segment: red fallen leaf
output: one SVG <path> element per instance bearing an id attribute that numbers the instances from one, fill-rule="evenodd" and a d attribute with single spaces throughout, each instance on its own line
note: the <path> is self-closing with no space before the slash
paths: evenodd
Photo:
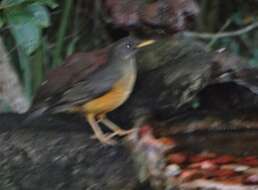
<path id="1" fill-rule="evenodd" d="M 203 176 L 202 172 L 201 172 L 197 170 L 186 170 L 184 171 L 183 171 L 179 177 L 179 180 L 183 181 L 181 182 L 186 182 L 198 179 L 203 177 Z"/>
<path id="2" fill-rule="evenodd" d="M 188 166 L 188 168 L 195 169 L 210 170 L 214 170 L 218 168 L 218 165 L 217 165 L 211 161 L 209 160 L 207 160 L 199 163 L 195 163 Z"/>
<path id="3" fill-rule="evenodd" d="M 216 173 L 218 169 L 211 169 L 209 170 L 204 170 L 202 171 L 203 173 L 204 178 L 207 179 L 211 179 L 218 176 L 217 175 Z"/>
<path id="4" fill-rule="evenodd" d="M 201 163 L 192 163 L 194 164 L 190 164 L 188 167 L 188 168 L 195 169 L 200 169 L 201 167 Z"/>
<path id="5" fill-rule="evenodd" d="M 246 161 L 246 165 L 253 167 L 254 167 L 258 166 L 258 160 L 249 160 L 251 161 Z"/>
<path id="6" fill-rule="evenodd" d="M 152 132 L 152 130 L 151 126 L 146 124 L 147 125 L 145 125 L 139 129 L 139 133 L 138 131 L 140 137 L 142 137 L 147 134 Z"/>
<path id="7" fill-rule="evenodd" d="M 185 154 L 181 153 L 177 153 L 169 155 L 169 158 L 168 159 L 170 163 L 178 164 L 182 164 L 182 163 L 186 162 L 187 158 L 187 156 Z"/>
<path id="8" fill-rule="evenodd" d="M 244 158 L 247 160 L 257 160 L 257 156 L 248 156 Z"/>
<path id="9" fill-rule="evenodd" d="M 214 159 L 213 162 L 217 164 L 226 164 L 233 163 L 235 159 L 233 156 L 227 155 L 222 155 L 224 156 L 220 156 Z"/>
<path id="10" fill-rule="evenodd" d="M 246 160 L 257 160 L 257 157 L 255 156 L 248 156 L 243 158 Z"/>
<path id="11" fill-rule="evenodd" d="M 250 157 L 246 157 L 239 160 L 238 163 L 249 166 L 253 167 L 258 166 L 258 159 L 257 158 L 253 156 L 248 156 Z"/>
<path id="12" fill-rule="evenodd" d="M 200 163 L 201 168 L 200 166 L 200 168 L 204 170 L 213 170 L 218 168 L 218 166 L 213 162 L 209 160 L 207 160 Z"/>
<path id="13" fill-rule="evenodd" d="M 199 155 L 195 155 L 191 157 L 190 158 L 190 162 L 195 163 L 204 161 L 210 159 L 205 156 Z"/>
<path id="14" fill-rule="evenodd" d="M 251 175 L 247 176 L 244 178 L 243 179 L 242 183 L 246 185 L 258 185 L 258 175 L 256 174 Z"/>
<path id="15" fill-rule="evenodd" d="M 196 163 L 201 162 L 207 160 L 209 160 L 215 157 L 217 155 L 210 153 L 204 153 L 206 154 L 202 154 L 194 155 L 189 158 L 191 163 Z"/>
<path id="16" fill-rule="evenodd" d="M 221 166 L 221 169 L 230 169 L 235 171 L 236 172 L 242 173 L 249 169 L 250 167 L 245 165 L 233 164 L 228 164 L 230 165 L 225 165 Z"/>
<path id="17" fill-rule="evenodd" d="M 218 178 L 215 180 L 222 182 L 226 184 L 241 184 L 243 180 L 243 177 L 241 176 L 238 176 L 229 178 L 228 177 Z"/>
<path id="18" fill-rule="evenodd" d="M 202 170 L 204 178 L 207 179 L 215 179 L 213 178 L 218 179 L 227 178 L 236 176 L 238 174 L 235 171 L 227 169 L 212 169 L 208 170 Z"/>
<path id="19" fill-rule="evenodd" d="M 176 143 L 172 138 L 164 137 L 160 138 L 159 137 L 158 141 L 165 145 L 175 145 Z"/>
<path id="20" fill-rule="evenodd" d="M 213 171 L 214 173 L 214 177 L 220 177 L 218 178 L 223 177 L 232 177 L 237 175 L 237 173 L 235 171 L 227 169 L 220 169 Z"/>

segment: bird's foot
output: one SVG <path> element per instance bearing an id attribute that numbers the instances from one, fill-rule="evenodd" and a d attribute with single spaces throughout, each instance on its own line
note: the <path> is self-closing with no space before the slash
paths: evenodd
<path id="1" fill-rule="evenodd" d="M 104 114 L 102 114 L 95 117 L 95 115 L 87 115 L 87 118 L 95 134 L 95 136 L 101 143 L 106 144 L 112 145 L 116 144 L 116 141 L 112 139 L 115 136 L 125 136 L 132 133 L 133 131 L 133 129 L 129 130 L 126 130 L 122 129 L 111 121 L 106 118 Z M 108 133 L 104 134 L 100 128 L 98 124 L 98 123 L 102 123 L 103 124 L 113 132 L 114 133 Z"/>
<path id="2" fill-rule="evenodd" d="M 102 117 L 100 121 L 102 123 L 108 128 L 115 133 L 112 133 L 119 136 L 123 136 L 131 134 L 133 131 L 133 129 L 129 130 L 125 130 L 121 128 L 117 125 L 111 121 L 104 117 Z"/>
<path id="3" fill-rule="evenodd" d="M 118 128 L 120 129 L 114 130 L 114 133 L 119 136 L 125 136 L 130 134 L 135 130 L 131 129 L 129 130 L 125 130 Z"/>
<path id="4" fill-rule="evenodd" d="M 97 139 L 103 144 L 111 145 L 115 145 L 117 142 L 113 139 L 112 138 L 118 134 L 115 133 L 109 133 L 105 134 L 99 135 L 96 134 L 91 138 L 96 139 Z"/>

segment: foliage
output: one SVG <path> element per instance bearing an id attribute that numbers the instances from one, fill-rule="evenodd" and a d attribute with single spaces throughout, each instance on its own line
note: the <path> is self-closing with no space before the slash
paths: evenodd
<path id="1" fill-rule="evenodd" d="M 42 33 L 43 29 L 49 27 L 50 23 L 50 16 L 49 11 L 47 7 L 54 8 L 58 5 L 52 0 L 3 0 L 0 5 L 0 25 L 3 29 L 4 27 L 8 28 L 14 40 L 15 45 L 17 46 L 17 50 L 19 65 L 21 71 L 20 75 L 24 84 L 25 91 L 29 99 L 32 97 L 33 91 L 33 85 L 34 77 L 31 65 L 31 60 L 36 52 L 36 51 L 40 51 L 40 46 L 42 46 Z M 43 62 L 38 61 L 38 69 Z"/>
<path id="2" fill-rule="evenodd" d="M 2 13 L 1 22 L 0 21 L 2 28 L 6 24 L 10 25 L 10 30 L 15 39 L 17 44 L 27 55 L 31 55 L 40 45 L 41 35 L 42 29 L 48 27 L 50 23 L 49 13 L 46 7 L 46 5 L 53 8 L 57 5 L 51 0 L 39 0 L 41 1 L 35 0 L 3 0 L 0 5 L 1 13 Z"/>
<path id="3" fill-rule="evenodd" d="M 202 8 L 202 13 L 195 30 L 201 32 L 218 33 L 238 30 L 254 23 L 258 22 L 258 13 L 256 8 L 258 4 L 257 2 L 250 0 L 245 1 L 233 0 L 224 1 L 220 0 L 213 1 L 205 0 L 200 0 L 199 3 Z M 258 66 L 258 32 L 257 27 L 256 29 L 242 34 L 237 36 L 227 37 L 216 39 L 212 42 L 213 39 L 207 40 L 206 41 L 212 48 L 214 50 L 221 48 L 226 48 L 230 52 L 240 56 L 246 57 L 251 65 Z"/>

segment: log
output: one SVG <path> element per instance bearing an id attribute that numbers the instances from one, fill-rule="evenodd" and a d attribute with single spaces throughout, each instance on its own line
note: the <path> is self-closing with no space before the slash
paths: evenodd
<path id="1" fill-rule="evenodd" d="M 96 139 L 91 139 L 89 133 L 83 123 L 79 123 L 70 119 L 67 120 L 53 117 L 42 118 L 27 125 L 21 125 L 22 121 L 26 118 L 26 115 L 8 114 L 1 114 L 0 121 L 0 137 L 1 145 L 0 156 L 1 154 L 0 165 L 1 169 L 0 173 L 0 189 L 57 189 L 69 190 L 72 189 L 108 189 L 113 190 L 128 189 L 135 189 L 138 182 L 132 159 L 128 151 L 121 143 L 113 147 L 101 145 Z"/>

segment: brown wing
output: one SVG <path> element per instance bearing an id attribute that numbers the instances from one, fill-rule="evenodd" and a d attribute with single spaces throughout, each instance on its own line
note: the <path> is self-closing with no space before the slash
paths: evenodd
<path id="1" fill-rule="evenodd" d="M 65 64 L 64 64 L 53 70 L 48 73 L 46 79 L 42 84 L 37 93 L 35 97 L 32 105 L 30 111 L 43 110 L 52 110 L 50 109 L 58 110 L 58 108 L 70 106 L 72 104 L 79 103 L 82 101 L 86 101 L 100 95 L 104 93 L 112 87 L 112 83 L 116 81 L 115 77 L 104 78 L 99 71 L 107 66 L 107 53 L 109 49 L 105 48 L 107 49 L 103 49 L 88 53 L 78 53 L 71 56 L 67 58 Z M 97 86 L 99 88 L 94 88 Z"/>
<path id="2" fill-rule="evenodd" d="M 101 96 L 105 94 L 112 89 L 115 83 L 123 76 L 121 76 L 122 72 L 116 71 L 116 69 L 117 68 L 108 66 L 109 67 L 102 67 L 97 70 L 89 75 L 83 80 L 82 81 L 75 84 L 70 89 L 63 93 L 60 99 L 56 100 L 54 104 L 53 103 L 51 108 L 50 106 L 51 111 L 55 112 L 66 111 L 71 109 L 74 105 L 78 105 L 83 104 L 93 99 Z"/>

